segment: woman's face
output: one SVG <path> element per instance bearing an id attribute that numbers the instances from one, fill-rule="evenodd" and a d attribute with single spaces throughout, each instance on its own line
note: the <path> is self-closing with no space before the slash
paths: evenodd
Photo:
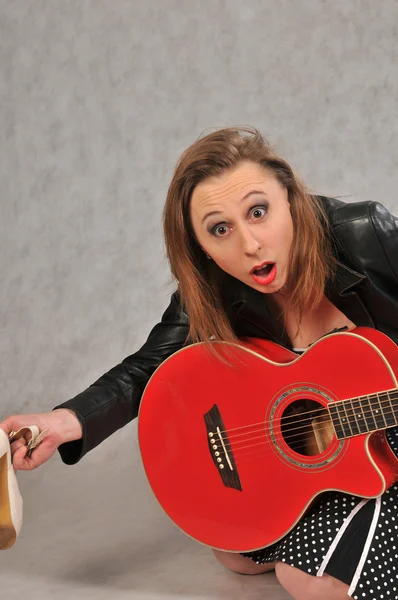
<path id="1" fill-rule="evenodd" d="M 210 178 L 197 185 L 192 195 L 190 209 L 192 223 L 197 242 L 222 270 L 262 293 L 275 293 L 286 283 L 288 274 L 288 258 L 293 236 L 293 225 L 287 191 L 278 181 L 273 174 L 256 163 L 244 162 L 233 170 L 227 171 L 220 176 Z"/>

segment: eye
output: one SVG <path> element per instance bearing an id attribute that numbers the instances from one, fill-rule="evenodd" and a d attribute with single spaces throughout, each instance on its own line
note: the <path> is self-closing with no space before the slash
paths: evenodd
<path id="1" fill-rule="evenodd" d="M 217 225 L 211 229 L 211 233 L 217 237 L 224 237 L 228 232 L 228 227 L 225 225 Z"/>
<path id="2" fill-rule="evenodd" d="M 251 216 L 256 220 L 260 219 L 265 216 L 268 210 L 268 207 L 266 206 L 257 206 L 253 208 L 252 208 L 250 212 Z"/>

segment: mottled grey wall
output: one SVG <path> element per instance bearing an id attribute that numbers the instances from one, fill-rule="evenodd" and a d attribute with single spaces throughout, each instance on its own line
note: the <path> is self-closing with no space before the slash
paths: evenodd
<path id="1" fill-rule="evenodd" d="M 42 0 L 1 1 L 1 258 L 1 361 L 2 403 L 7 411 L 44 409 L 70 396 L 143 342 L 149 327 L 156 321 L 166 303 L 169 288 L 162 288 L 168 277 L 161 232 L 161 210 L 174 165 L 181 151 L 205 129 L 236 124 L 255 124 L 297 168 L 312 188 L 323 193 L 377 199 L 394 209 L 397 181 L 398 4 L 393 0 L 381 3 L 367 2 L 222 1 Z"/>
<path id="2" fill-rule="evenodd" d="M 206 129 L 248 123 L 259 128 L 317 192 L 357 199 L 377 199 L 398 213 L 397 188 L 398 3 L 394 0 L 305 0 L 0 0 L 0 228 L 1 242 L 0 331 L 1 417 L 14 412 L 45 411 L 83 389 L 101 374 L 139 347 L 167 304 L 170 289 L 161 230 L 161 212 L 172 171 L 179 154 Z M 29 499 L 29 485 L 40 482 L 40 507 L 50 511 L 67 500 L 84 524 L 94 517 L 84 500 L 84 481 L 100 496 L 99 469 L 105 482 L 115 468 L 130 474 L 136 468 L 134 489 L 144 486 L 132 425 L 112 438 L 72 470 L 62 466 L 58 458 L 34 474 L 23 475 L 22 484 Z M 36 503 L 28 502 L 31 520 L 46 522 Z M 157 511 L 146 490 L 142 502 Z M 115 476 L 114 486 L 121 487 L 121 477 Z M 140 510 L 134 527 L 141 527 Z"/>

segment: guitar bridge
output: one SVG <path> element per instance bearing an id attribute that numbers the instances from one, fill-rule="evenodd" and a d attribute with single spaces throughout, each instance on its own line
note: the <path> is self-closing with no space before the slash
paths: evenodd
<path id="1" fill-rule="evenodd" d="M 214 463 L 219 473 L 223 483 L 226 487 L 230 487 L 242 491 L 241 484 L 235 461 L 229 440 L 218 406 L 215 404 L 204 416 L 207 432 L 208 443 L 211 456 Z"/>

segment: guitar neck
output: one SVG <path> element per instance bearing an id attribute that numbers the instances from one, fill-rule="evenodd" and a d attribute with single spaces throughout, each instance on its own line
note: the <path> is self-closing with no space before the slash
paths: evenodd
<path id="1" fill-rule="evenodd" d="M 398 387 L 393 389 L 373 394 L 335 402 L 328 406 L 329 411 L 336 433 L 338 439 L 343 439 L 353 437 L 360 434 L 373 432 L 389 428 L 398 425 Z"/>

